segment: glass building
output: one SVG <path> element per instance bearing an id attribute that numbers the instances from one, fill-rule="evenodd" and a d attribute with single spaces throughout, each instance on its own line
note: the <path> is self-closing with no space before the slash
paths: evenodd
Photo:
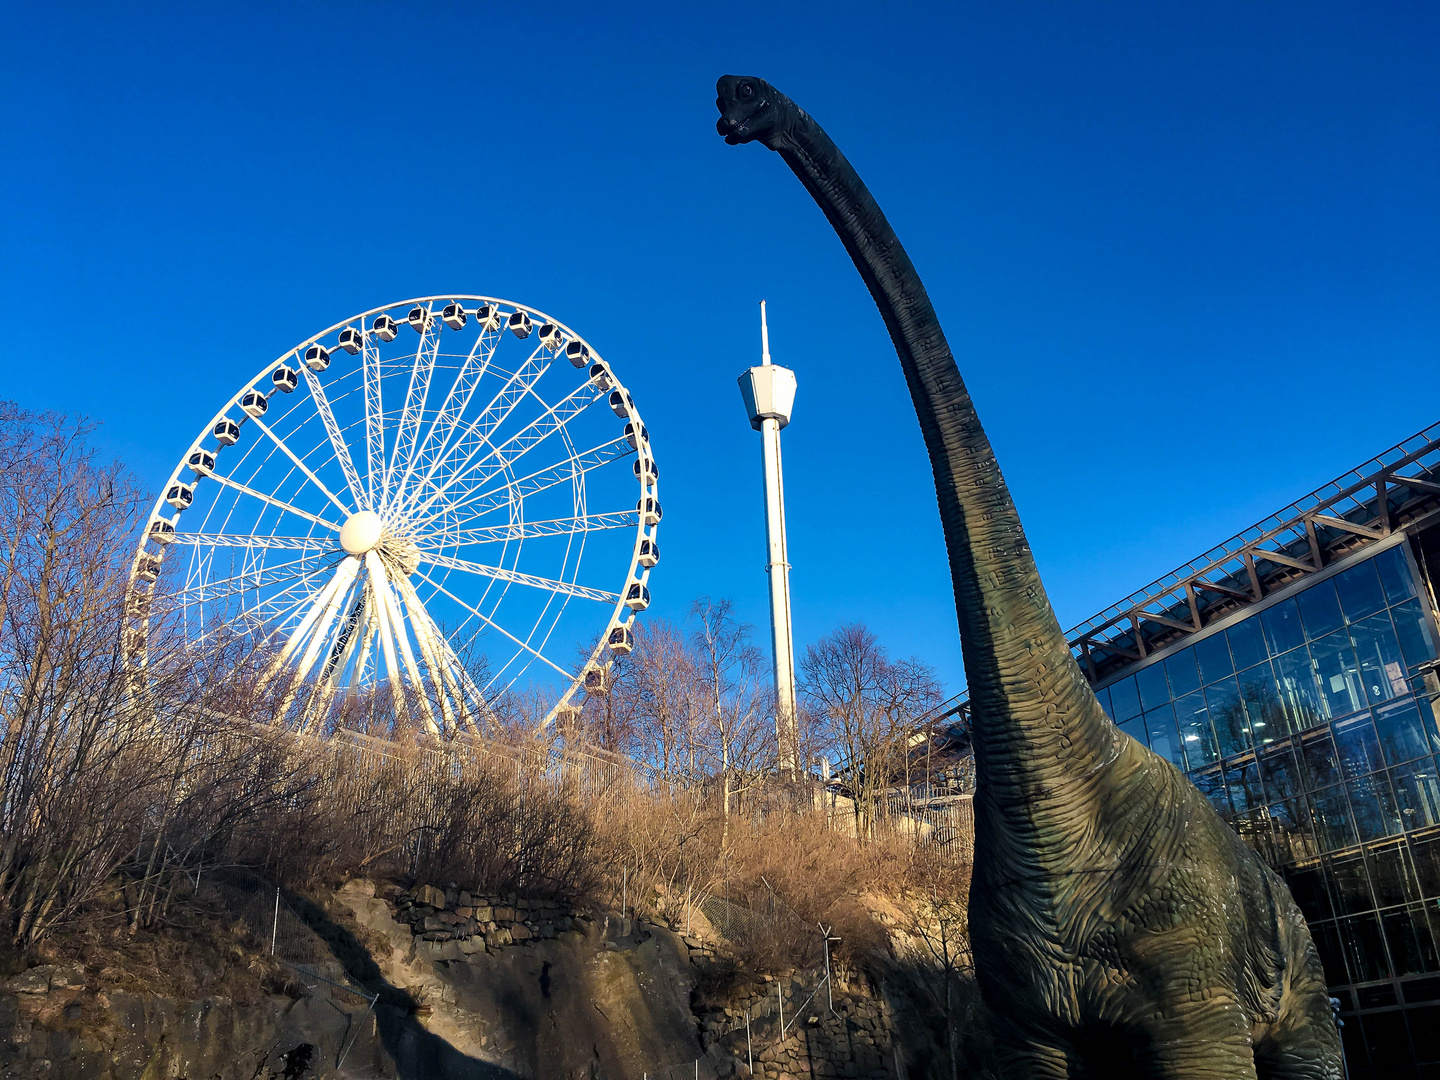
<path id="1" fill-rule="evenodd" d="M 1180 768 L 1249 844 L 1286 879 L 1312 930 L 1333 995 L 1339 999 L 1351 1080 L 1440 1077 L 1440 743 L 1435 570 L 1440 570 L 1440 428 L 1437 424 L 1113 606 L 1069 633 L 1070 643 L 1106 710 L 1122 729 Z"/>

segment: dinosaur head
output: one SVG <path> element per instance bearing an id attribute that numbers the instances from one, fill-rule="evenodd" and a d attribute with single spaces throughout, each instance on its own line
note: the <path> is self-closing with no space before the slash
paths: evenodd
<path id="1" fill-rule="evenodd" d="M 732 145 L 758 141 L 775 151 L 786 140 L 791 124 L 799 117 L 799 109 L 793 102 L 764 80 L 757 77 L 726 75 L 717 81 L 717 106 L 721 114 L 716 130 Z"/>

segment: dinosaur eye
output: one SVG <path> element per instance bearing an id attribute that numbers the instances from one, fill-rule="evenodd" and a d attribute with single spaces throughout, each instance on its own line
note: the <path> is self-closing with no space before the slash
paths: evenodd
<path id="1" fill-rule="evenodd" d="M 748 82 L 744 82 L 739 85 L 738 92 L 739 96 L 743 99 L 749 99 L 753 97 L 755 92 L 753 84 Z"/>

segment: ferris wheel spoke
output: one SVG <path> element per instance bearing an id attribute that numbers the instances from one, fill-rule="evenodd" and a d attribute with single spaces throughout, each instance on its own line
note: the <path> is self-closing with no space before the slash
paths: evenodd
<path id="1" fill-rule="evenodd" d="M 504 471 L 579 415 L 599 397 L 599 392 L 587 384 L 552 407 L 531 390 L 531 394 L 543 409 L 541 415 L 498 447 L 454 474 L 448 482 L 436 490 L 436 496 L 445 495 L 454 487 L 460 488 L 460 498 L 481 489 L 494 477 Z M 495 462 L 487 468 L 479 468 L 490 462 Z"/>
<path id="2" fill-rule="evenodd" d="M 336 550 L 335 540 L 318 537 L 261 536 L 246 534 L 187 532 L 176 531 L 170 542 L 172 546 L 215 547 L 268 550 L 298 550 L 316 552 L 332 552 Z"/>
<path id="3" fill-rule="evenodd" d="M 382 376 L 380 355 L 369 334 L 363 336 L 362 355 L 365 399 L 366 452 L 368 505 L 372 507 L 379 505 L 382 494 L 382 473 L 384 466 L 384 444 Z"/>
<path id="4" fill-rule="evenodd" d="M 311 553 L 298 558 L 273 565 L 243 570 L 227 577 L 201 580 L 167 591 L 165 595 L 170 598 L 210 601 L 249 590 L 262 588 L 295 578 L 321 572 L 327 569 L 327 565 L 319 560 Z"/>
<path id="5" fill-rule="evenodd" d="M 347 506 L 339 500 L 300 458 L 293 453 L 289 446 L 258 418 L 252 418 L 252 422 L 258 427 L 327 498 L 339 510 L 348 517 L 353 512 L 353 508 Z"/>
<path id="6" fill-rule="evenodd" d="M 411 455 L 416 440 L 441 342 L 440 323 L 434 318 L 432 312 L 415 353 L 406 395 L 385 475 L 384 495 L 381 501 L 381 513 L 390 507 L 396 495 L 394 488 L 399 470 L 412 464 Z"/>
<path id="7" fill-rule="evenodd" d="M 210 477 L 222 485 L 267 504 L 281 511 L 293 514 L 308 521 L 321 525 L 337 533 L 340 531 L 340 526 L 316 515 L 300 509 L 289 503 L 269 495 L 217 473 L 211 472 Z"/>
<path id="8" fill-rule="evenodd" d="M 369 504 L 347 444 L 335 419 L 331 405 L 321 383 L 307 365 L 300 363 L 299 367 L 310 391 L 332 447 L 344 473 L 353 500 L 357 507 L 368 508 Z"/>
<path id="9" fill-rule="evenodd" d="M 418 467 L 427 478 L 431 475 L 431 468 L 444 451 L 489 367 L 504 332 L 503 327 L 498 326 L 492 330 L 485 330 L 480 333 L 455 378 L 439 410 L 430 424 L 397 488 L 397 496 L 403 495 Z M 439 444 L 434 443 L 438 432 L 440 436 Z"/>
<path id="10" fill-rule="evenodd" d="M 639 521 L 639 511 L 621 511 L 588 515 L 582 514 L 569 517 L 529 522 L 518 522 L 508 525 L 434 532 L 432 540 L 427 537 L 427 542 L 451 546 L 461 546 L 528 539 L 539 537 L 585 533 L 636 527 Z"/>
<path id="11" fill-rule="evenodd" d="M 419 555 L 421 561 L 439 567 L 458 570 L 480 576 L 527 586 L 552 593 L 583 598 L 611 604 L 619 603 L 620 595 L 540 576 L 522 573 L 504 568 L 452 557 L 426 551 L 422 549 Z"/>
<path id="12" fill-rule="evenodd" d="M 464 501 L 450 504 L 445 509 L 422 520 L 411 523 L 418 527 L 424 527 L 446 514 L 455 513 L 457 525 L 473 521 L 500 508 L 561 484 L 636 452 L 625 437 L 621 437 L 577 454 L 565 462 L 535 472 L 500 487 L 477 493 Z M 468 507 L 470 512 L 461 517 L 457 513 Z"/>
<path id="13" fill-rule="evenodd" d="M 471 605 L 460 599 L 422 571 L 416 570 L 418 574 L 435 589 L 472 614 L 484 624 L 492 628 L 553 669 L 566 679 L 574 679 L 573 673 L 565 670 L 527 643 L 521 640 L 487 617 Z"/>
<path id="14" fill-rule="evenodd" d="M 486 447 L 494 448 L 489 438 L 510 415 L 534 385 L 549 370 L 550 362 L 540 360 L 541 347 L 537 347 L 536 352 L 511 376 L 477 417 L 471 421 L 449 447 L 439 454 L 415 492 L 400 504 L 402 512 L 412 515 L 423 514 L 436 499 L 442 497 L 446 484 L 444 478 L 462 474 L 478 453 Z M 443 473 L 452 458 L 461 453 L 466 455 L 458 464 Z M 427 490 L 431 493 L 425 502 L 416 506 L 418 500 L 425 497 Z"/>

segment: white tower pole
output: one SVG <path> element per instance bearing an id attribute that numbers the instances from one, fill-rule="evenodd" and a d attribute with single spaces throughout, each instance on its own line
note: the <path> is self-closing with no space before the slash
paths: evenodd
<path id="1" fill-rule="evenodd" d="M 771 363 L 765 302 L 761 300 L 762 365 L 748 370 L 739 380 L 752 426 L 761 432 L 767 531 L 767 564 L 771 615 L 772 651 L 776 704 L 775 714 L 780 768 L 793 774 L 798 766 L 798 736 L 788 555 L 786 541 L 780 431 L 789 422 L 796 384 L 794 372 Z"/>

